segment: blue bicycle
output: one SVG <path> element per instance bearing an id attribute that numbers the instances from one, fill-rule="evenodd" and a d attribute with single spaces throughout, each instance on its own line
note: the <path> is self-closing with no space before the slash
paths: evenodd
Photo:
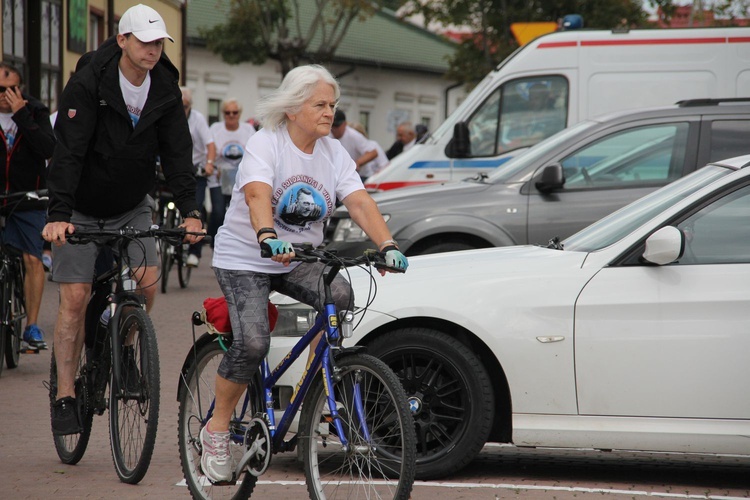
<path id="1" fill-rule="evenodd" d="M 273 453 L 294 451 L 300 447 L 309 496 L 313 499 L 383 498 L 408 499 L 413 485 L 416 463 L 416 434 L 405 393 L 397 377 L 385 363 L 363 352 L 363 347 L 342 348 L 342 340 L 352 335 L 354 316 L 353 311 L 337 311 L 331 295 L 330 284 L 342 268 L 355 265 L 368 269 L 386 267 L 381 253 L 371 252 L 357 258 L 345 258 L 307 246 L 294 246 L 297 261 L 321 261 L 326 267 L 321 278 L 324 284 L 325 314 L 319 314 L 314 324 L 275 369 L 271 370 L 268 361 L 264 360 L 256 377 L 248 386 L 244 398 L 240 399 L 230 424 L 230 449 L 235 465 L 233 481 L 214 485 L 200 469 L 201 448 L 200 431 L 212 416 L 217 368 L 231 340 L 231 334 L 212 335 L 207 333 L 199 337 L 185 360 L 178 389 L 179 411 L 178 425 L 180 457 L 185 478 L 193 499 L 220 498 L 244 499 L 250 497 L 259 476 L 267 470 Z M 280 377 L 305 350 L 322 329 L 325 335 L 315 349 L 314 356 L 287 408 L 277 423 L 274 408 L 273 388 Z M 199 312 L 193 314 L 194 327 L 205 323 Z M 291 430 L 301 406 L 296 432 Z"/>

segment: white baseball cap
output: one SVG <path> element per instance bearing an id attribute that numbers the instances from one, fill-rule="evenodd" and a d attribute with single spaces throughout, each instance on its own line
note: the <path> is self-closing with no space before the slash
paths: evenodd
<path id="1" fill-rule="evenodd" d="M 140 41 L 146 43 L 159 39 L 167 38 L 174 43 L 174 39 L 166 32 L 166 26 L 162 18 L 157 11 L 150 7 L 142 4 L 139 4 L 126 10 L 119 22 L 119 34 L 125 35 L 131 33 Z"/>

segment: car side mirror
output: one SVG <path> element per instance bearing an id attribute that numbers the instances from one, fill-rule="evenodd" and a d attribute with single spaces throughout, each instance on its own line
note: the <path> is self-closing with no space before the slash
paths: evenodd
<path id="1" fill-rule="evenodd" d="M 673 226 L 665 226 L 652 234 L 646 241 L 645 245 L 645 249 L 642 256 L 645 261 L 659 265 L 664 265 L 672 263 L 682 257 L 685 249 L 685 241 L 684 232 Z"/>
<path id="2" fill-rule="evenodd" d="M 536 188 L 541 192 L 546 193 L 563 187 L 565 180 L 562 166 L 559 164 L 545 166 L 542 171 L 541 175 L 535 184 Z"/>
<path id="3" fill-rule="evenodd" d="M 468 124 L 462 121 L 455 124 L 453 137 L 446 146 L 445 153 L 448 158 L 466 158 L 470 157 L 471 151 L 471 147 Z"/>

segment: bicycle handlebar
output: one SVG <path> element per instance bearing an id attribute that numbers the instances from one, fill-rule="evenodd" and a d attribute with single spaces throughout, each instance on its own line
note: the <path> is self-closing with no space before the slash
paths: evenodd
<path id="1" fill-rule="evenodd" d="M 172 244 L 180 244 L 186 235 L 203 236 L 203 241 L 210 242 L 212 237 L 202 232 L 189 232 L 182 228 L 161 228 L 155 225 L 146 230 L 137 229 L 132 227 L 117 229 L 84 230 L 76 231 L 66 236 L 66 240 L 73 244 L 83 244 L 93 242 L 98 242 L 117 239 L 130 239 L 147 238 L 151 237 L 163 239 Z"/>
<path id="2" fill-rule="evenodd" d="M 0 194 L 0 201 L 13 201 L 17 200 L 20 201 L 24 199 L 32 200 L 37 201 L 43 201 L 47 200 L 48 192 L 47 188 L 42 190 L 26 191 L 21 191 L 17 192 L 7 193 Z"/>
<path id="3" fill-rule="evenodd" d="M 383 269 L 391 272 L 404 273 L 404 269 L 387 266 L 385 258 L 385 253 L 372 249 L 365 250 L 364 254 L 356 257 L 347 257 L 338 255 L 334 252 L 315 248 L 309 243 L 303 243 L 301 244 L 292 244 L 295 255 L 291 260 L 294 262 L 320 262 L 327 265 L 354 266 L 363 265 L 372 266 L 379 270 Z M 273 257 L 262 249 L 261 256 L 265 258 Z"/>

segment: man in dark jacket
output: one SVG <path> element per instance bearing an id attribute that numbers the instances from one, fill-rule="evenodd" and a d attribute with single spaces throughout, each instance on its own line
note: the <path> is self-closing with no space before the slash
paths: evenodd
<path id="1" fill-rule="evenodd" d="M 13 193 L 38 190 L 45 188 L 46 160 L 51 157 L 55 143 L 55 138 L 51 128 L 48 108 L 39 101 L 21 92 L 22 79 L 19 71 L 9 64 L 0 62 L 0 156 L 0 184 L 4 193 Z M 46 204 L 39 201 L 27 200 L 15 205 L 2 207 L 3 215 L 7 216 L 6 225 L 0 236 L 5 244 L 15 247 L 22 252 L 26 271 L 24 287 L 27 313 L 27 325 L 23 333 L 23 340 L 35 349 L 46 349 L 43 332 L 36 324 L 44 288 L 45 274 L 42 262 L 43 244 L 41 232 L 44 225 Z"/>
<path id="2" fill-rule="evenodd" d="M 107 230 L 129 226 L 147 230 L 151 223 L 153 201 L 148 194 L 154 188 L 157 153 L 168 184 L 185 219 L 183 226 L 189 231 L 202 231 L 201 213 L 195 199 L 195 181 L 192 162 L 192 144 L 178 83 L 178 72 L 163 52 L 165 40 L 172 40 L 160 15 L 152 8 L 139 4 L 127 10 L 120 19 L 118 35 L 108 40 L 91 56 L 91 60 L 71 77 L 62 94 L 55 129 L 58 141 L 49 170 L 48 185 L 50 196 L 47 224 L 43 232 L 44 238 L 55 244 L 52 277 L 60 286 L 60 304 L 54 338 L 58 380 L 56 402 L 53 408 L 52 429 L 55 435 L 76 434 L 81 429 L 75 401 L 74 377 L 84 338 L 84 318 L 97 252 L 95 244 L 71 246 L 65 244 L 66 236 L 78 229 L 96 229 L 101 220 Z M 158 276 L 155 241 L 142 240 L 147 246 L 131 245 L 129 249 L 130 264 L 148 307 L 152 304 Z M 185 240 L 193 244 L 201 239 L 189 235 Z M 129 372 L 137 366 L 124 366 Z"/>

